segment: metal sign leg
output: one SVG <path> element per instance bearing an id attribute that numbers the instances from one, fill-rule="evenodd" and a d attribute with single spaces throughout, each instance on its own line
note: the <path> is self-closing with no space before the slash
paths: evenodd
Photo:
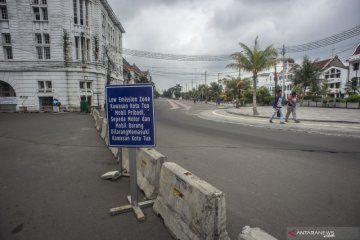
<path id="1" fill-rule="evenodd" d="M 138 200 L 138 196 L 137 175 L 137 169 L 136 152 L 136 148 L 129 148 L 129 154 L 130 176 L 130 193 L 131 195 L 127 197 L 130 204 L 131 205 L 127 205 L 110 209 L 110 213 L 112 216 L 133 210 L 135 214 L 138 221 L 143 221 L 145 220 L 145 216 L 142 211 L 140 207 L 149 207 L 153 205 L 154 201 L 151 200 L 139 203 Z"/>
<path id="2" fill-rule="evenodd" d="M 129 177 L 130 176 L 128 172 L 129 171 L 125 171 L 127 170 L 123 168 L 123 152 L 122 148 L 118 148 L 118 152 L 117 159 L 120 166 L 119 168 L 120 178 L 121 176 L 125 177 Z"/>

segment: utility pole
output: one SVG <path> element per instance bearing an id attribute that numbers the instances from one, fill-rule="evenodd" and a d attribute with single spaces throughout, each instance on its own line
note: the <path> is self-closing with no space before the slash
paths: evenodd
<path id="1" fill-rule="evenodd" d="M 207 74 L 205 70 L 205 86 L 207 84 L 206 80 L 206 76 Z"/>
<path id="2" fill-rule="evenodd" d="M 282 85 L 282 92 L 284 96 L 285 94 L 285 67 L 286 69 L 285 62 L 285 45 L 283 44 L 282 54 L 283 64 Z"/>

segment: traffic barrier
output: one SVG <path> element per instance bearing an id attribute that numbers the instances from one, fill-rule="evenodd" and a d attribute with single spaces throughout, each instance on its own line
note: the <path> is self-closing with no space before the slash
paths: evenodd
<path id="1" fill-rule="evenodd" d="M 122 163 L 123 169 L 125 169 L 128 173 L 130 172 L 129 163 L 129 149 L 127 148 L 122 148 Z"/>
<path id="2" fill-rule="evenodd" d="M 101 134 L 101 136 L 104 140 L 106 144 L 107 145 L 108 145 L 108 141 L 107 136 L 108 132 L 107 128 L 108 130 L 107 123 L 107 119 L 103 118 L 102 123 L 101 132 L 100 136 Z"/>
<path id="3" fill-rule="evenodd" d="M 97 117 L 96 126 L 97 130 L 100 131 L 102 130 L 103 120 L 103 116 L 102 118 L 99 114 Z"/>
<path id="4" fill-rule="evenodd" d="M 250 228 L 249 226 L 245 226 L 240 234 L 239 233 L 238 240 L 277 240 L 276 238 L 270 235 L 259 228 Z"/>
<path id="5" fill-rule="evenodd" d="M 160 175 L 162 164 L 166 161 L 166 157 L 154 149 L 148 148 L 139 148 L 137 151 L 137 182 L 139 187 L 145 194 L 148 199 L 154 199 L 158 196 L 159 188 Z"/>
<path id="6" fill-rule="evenodd" d="M 110 150 L 114 156 L 115 157 L 117 157 L 119 149 L 118 147 L 109 147 Z"/>
<path id="7" fill-rule="evenodd" d="M 202 180 L 192 174 L 175 163 L 167 162 L 162 165 L 160 177 L 160 183 L 159 194 L 156 200 L 153 208 L 156 213 L 162 216 L 165 224 L 177 239 L 186 240 L 197 240 L 204 239 L 208 240 L 215 239 L 228 240 L 229 238 L 226 229 L 226 217 L 225 198 L 224 193 Z"/>

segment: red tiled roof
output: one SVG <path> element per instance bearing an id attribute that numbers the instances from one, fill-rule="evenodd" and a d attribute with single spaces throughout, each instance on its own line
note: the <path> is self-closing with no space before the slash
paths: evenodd
<path id="1" fill-rule="evenodd" d="M 360 54 L 360 43 L 353 54 L 354 55 Z"/>
<path id="2" fill-rule="evenodd" d="M 313 63 L 314 68 L 318 70 L 321 70 L 327 66 L 325 65 L 328 65 L 332 59 L 327 59 L 319 61 Z"/>

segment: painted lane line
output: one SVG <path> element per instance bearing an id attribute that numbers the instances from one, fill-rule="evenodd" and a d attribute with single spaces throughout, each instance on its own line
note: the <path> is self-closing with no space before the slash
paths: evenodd
<path id="1" fill-rule="evenodd" d="M 176 101 L 176 104 L 180 105 L 185 108 L 182 110 L 188 110 L 192 108 L 192 106 L 187 105 L 180 102 Z"/>
<path id="2" fill-rule="evenodd" d="M 169 109 L 171 110 L 178 109 L 179 107 L 176 103 L 170 100 L 167 100 L 168 102 L 172 107 L 172 108 Z"/>

